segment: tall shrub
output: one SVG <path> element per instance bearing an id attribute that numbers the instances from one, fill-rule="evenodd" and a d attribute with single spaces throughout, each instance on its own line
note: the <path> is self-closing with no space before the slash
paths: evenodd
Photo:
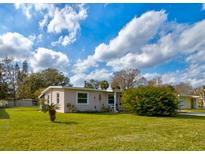
<path id="1" fill-rule="evenodd" d="M 134 88 L 126 90 L 123 94 L 122 99 L 122 106 L 125 111 L 134 112 L 135 112 L 140 115 L 159 116 L 171 116 L 176 114 L 176 110 L 178 109 L 178 101 L 177 96 L 175 92 L 172 88 L 168 87 L 159 87 L 147 86 L 143 86 L 145 87 Z"/>

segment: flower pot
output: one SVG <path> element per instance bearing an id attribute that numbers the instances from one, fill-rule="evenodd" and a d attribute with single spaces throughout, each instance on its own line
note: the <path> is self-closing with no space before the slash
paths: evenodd
<path id="1" fill-rule="evenodd" d="M 56 111 L 54 110 L 49 110 L 50 119 L 52 122 L 55 121 L 56 117 Z"/>

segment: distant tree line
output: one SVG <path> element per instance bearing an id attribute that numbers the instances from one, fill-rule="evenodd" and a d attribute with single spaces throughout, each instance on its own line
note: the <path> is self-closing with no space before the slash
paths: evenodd
<path id="1" fill-rule="evenodd" d="M 49 68 L 36 73 L 29 72 L 29 68 L 28 63 L 26 60 L 21 63 L 17 63 L 11 58 L 6 57 L 6 58 L 0 60 L 0 99 L 14 99 L 12 100 L 21 99 L 29 98 L 36 99 L 40 95 L 41 91 L 49 86 L 72 86 L 68 77 L 63 74 L 63 73 L 58 71 L 57 69 Z M 105 90 L 110 87 L 113 89 L 119 89 L 123 91 L 133 88 L 141 86 L 153 86 L 157 87 L 162 86 L 168 86 L 174 90 L 179 95 L 200 95 L 203 99 L 203 103 L 205 103 L 205 86 L 201 86 L 195 89 L 188 83 L 183 82 L 176 85 L 168 85 L 163 83 L 161 77 L 156 77 L 150 80 L 147 79 L 141 75 L 139 69 L 125 69 L 113 73 L 110 83 L 106 80 L 100 80 L 92 79 L 84 81 L 84 87 L 86 88 L 101 89 Z"/>
<path id="2" fill-rule="evenodd" d="M 113 74 L 110 85 L 109 86 L 109 82 L 105 80 L 101 81 L 96 80 L 92 79 L 88 81 L 85 81 L 84 87 L 88 88 L 101 89 L 106 89 L 110 86 L 113 89 L 119 89 L 123 91 L 125 91 L 131 88 L 142 87 L 140 86 L 157 87 L 168 87 L 168 88 L 173 90 L 176 94 L 177 95 L 195 95 L 200 96 L 203 105 L 201 106 L 205 106 L 205 86 L 203 85 L 200 86 L 196 88 L 194 88 L 187 82 L 181 82 L 177 84 L 174 85 L 168 84 L 163 83 L 162 78 L 159 76 L 156 77 L 150 80 L 146 79 L 145 77 L 141 76 L 140 71 L 137 69 L 125 69 L 113 73 Z"/>
<path id="3" fill-rule="evenodd" d="M 69 78 L 63 75 L 64 74 L 58 71 L 59 70 L 49 68 L 37 73 L 32 73 L 28 71 L 29 65 L 28 67 L 28 63 L 26 60 L 21 63 L 17 63 L 11 58 L 6 57 L 0 61 L 0 99 L 13 99 L 15 104 L 16 99 L 20 99 L 29 98 L 36 99 L 42 90 L 49 86 L 71 86 Z"/>

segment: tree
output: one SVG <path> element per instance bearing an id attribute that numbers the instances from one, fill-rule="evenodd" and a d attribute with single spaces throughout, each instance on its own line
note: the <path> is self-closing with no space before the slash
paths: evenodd
<path id="1" fill-rule="evenodd" d="M 205 108 L 205 86 L 200 86 L 202 87 L 199 87 L 195 89 L 194 88 L 193 94 L 198 95 L 201 97 L 202 101 L 202 108 Z"/>
<path id="2" fill-rule="evenodd" d="M 4 63 L 2 62 L 0 62 L 0 99 L 6 99 L 8 90 L 8 85 L 6 81 L 5 83 L 5 72 Z"/>
<path id="3" fill-rule="evenodd" d="M 105 89 L 106 90 L 109 86 L 109 85 L 108 81 L 104 80 L 102 81 L 100 81 L 99 84 L 101 89 Z"/>
<path id="4" fill-rule="evenodd" d="M 111 85 L 112 89 L 121 89 L 123 90 L 136 86 L 138 79 L 139 81 L 140 75 L 140 71 L 137 69 L 126 69 L 128 70 L 123 70 L 116 72 L 114 72 L 114 74 L 112 78 L 112 82 Z"/>
<path id="5" fill-rule="evenodd" d="M 22 72 L 27 75 L 28 73 L 28 64 L 26 60 L 24 60 L 23 63 Z"/>
<path id="6" fill-rule="evenodd" d="M 8 97 L 13 99 L 14 103 L 14 107 L 16 104 L 16 98 L 17 82 L 18 74 L 20 69 L 17 63 L 15 64 L 13 63 L 13 59 L 8 57 L 7 56 L 4 60 L 3 58 L 4 68 L 4 77 L 5 81 L 7 84 L 8 88 L 7 95 Z"/>
<path id="7" fill-rule="evenodd" d="M 18 97 L 21 98 L 29 98 L 36 99 L 40 93 L 41 90 L 46 88 L 49 86 L 71 86 L 69 78 L 64 76 L 62 73 L 55 69 L 53 69 L 49 68 L 49 69 L 44 70 L 38 73 L 33 73 L 25 79 L 23 83 L 18 89 Z"/>
<path id="8" fill-rule="evenodd" d="M 99 81 L 92 79 L 89 81 L 84 81 L 84 88 L 88 88 L 97 89 L 99 88 Z"/>
<path id="9" fill-rule="evenodd" d="M 44 85 L 44 80 L 41 78 L 40 73 L 34 73 L 30 75 L 24 82 L 25 83 L 19 86 L 21 87 L 19 87 L 17 92 L 18 98 L 24 99 L 22 98 L 30 98 L 34 99 L 38 96 L 34 95 L 36 90 L 37 90 L 42 87 L 46 87 Z"/>
<path id="10" fill-rule="evenodd" d="M 148 82 L 146 78 L 144 77 L 140 77 L 137 82 L 136 85 L 140 86 L 144 86 L 148 85 Z"/>
<path id="11" fill-rule="evenodd" d="M 49 68 L 44 70 L 40 73 L 39 74 L 43 80 L 44 81 L 44 85 L 45 87 L 52 86 L 71 86 L 69 78 L 63 75 L 63 73 L 58 71 L 57 69 L 55 69 Z"/>
<path id="12" fill-rule="evenodd" d="M 191 95 L 193 91 L 193 90 L 192 86 L 188 83 L 180 82 L 182 83 L 180 83 L 176 85 L 175 84 L 175 89 L 178 94 L 183 95 Z"/>
<path id="13" fill-rule="evenodd" d="M 161 77 L 156 77 L 153 79 L 148 81 L 148 85 L 153 86 L 161 86 L 163 82 L 162 81 Z"/>

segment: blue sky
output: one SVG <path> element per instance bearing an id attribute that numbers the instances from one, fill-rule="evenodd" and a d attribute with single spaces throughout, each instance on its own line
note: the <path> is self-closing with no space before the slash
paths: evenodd
<path id="1" fill-rule="evenodd" d="M 203 4 L 139 4 L 134 4 L 0 4 L 0 58 L 7 56 L 13 57 L 16 61 L 20 62 L 26 59 L 29 63 L 31 70 L 37 72 L 50 67 L 56 68 L 68 75 L 75 86 L 82 86 L 84 80 L 87 80 L 92 78 L 100 80 L 106 79 L 110 81 L 113 72 L 121 69 L 134 68 L 140 69 L 142 75 L 149 79 L 157 76 L 161 76 L 164 83 L 169 83 L 176 84 L 180 82 L 190 82 L 194 87 L 204 84 L 205 68 L 205 8 Z"/>

